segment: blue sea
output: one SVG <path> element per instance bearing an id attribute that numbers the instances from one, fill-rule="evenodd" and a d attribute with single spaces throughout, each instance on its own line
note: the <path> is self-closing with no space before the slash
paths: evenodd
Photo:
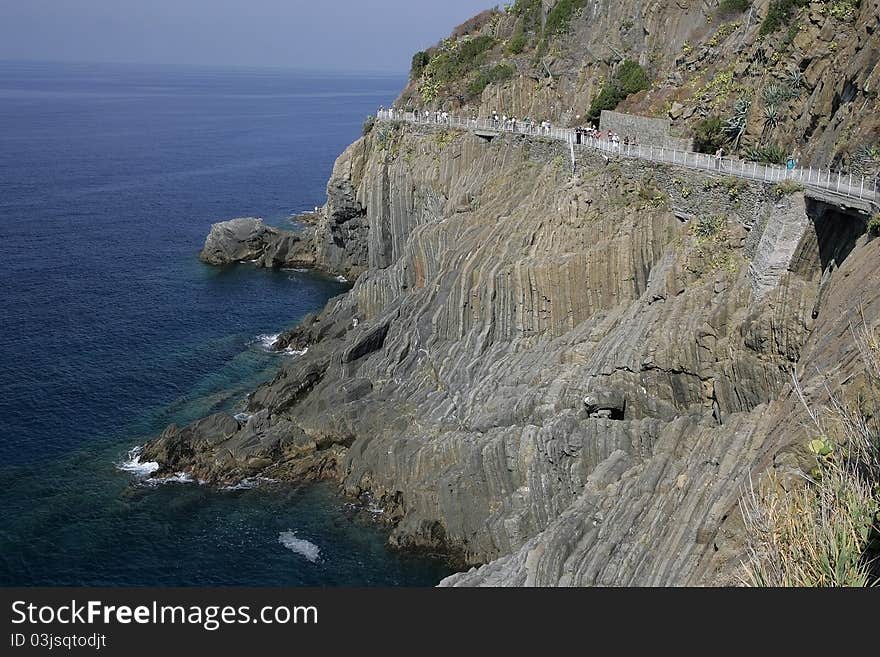
<path id="1" fill-rule="evenodd" d="M 400 76 L 350 76 L 271 70 L 156 68 L 134 66 L 0 63 L 0 585 L 433 585 L 449 571 L 442 562 L 388 551 L 382 528 L 338 497 L 331 484 L 302 488 L 270 483 L 248 490 L 220 491 L 192 484 L 148 485 L 120 467 L 131 448 L 174 422 L 182 424 L 218 410 L 236 411 L 248 391 L 274 374 L 284 356 L 266 350 L 268 339 L 348 289 L 344 281 L 305 271 L 265 271 L 246 264 L 218 270 L 199 263 L 196 256 L 212 223 L 235 216 L 259 216 L 272 225 L 291 226 L 289 216 L 324 203 L 324 188 L 336 156 L 359 135 L 364 117 L 392 100 L 406 81 Z"/>

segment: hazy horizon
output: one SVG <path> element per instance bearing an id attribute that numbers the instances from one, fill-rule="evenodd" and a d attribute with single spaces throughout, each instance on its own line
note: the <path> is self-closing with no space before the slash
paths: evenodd
<path id="1" fill-rule="evenodd" d="M 480 11 L 494 5 L 486 0 L 448 0 L 444 3 L 416 3 L 399 0 L 377 0 L 369 5 L 347 1 L 317 6 L 306 0 L 153 0 L 149 3 L 126 0 L 80 0 L 75 8 L 62 0 L 31 0 L 27 3 L 0 0 L 0 60 L 44 63 L 92 63 L 177 66 L 295 69 L 304 71 L 351 72 L 399 74 L 408 70 L 412 54 L 446 37 L 454 27 Z"/>

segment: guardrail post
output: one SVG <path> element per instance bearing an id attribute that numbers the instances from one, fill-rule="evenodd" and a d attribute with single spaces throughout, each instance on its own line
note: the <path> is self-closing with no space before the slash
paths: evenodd
<path id="1" fill-rule="evenodd" d="M 836 190 L 838 193 L 840 189 L 841 177 L 842 175 L 840 171 L 838 172 L 838 176 Z"/>

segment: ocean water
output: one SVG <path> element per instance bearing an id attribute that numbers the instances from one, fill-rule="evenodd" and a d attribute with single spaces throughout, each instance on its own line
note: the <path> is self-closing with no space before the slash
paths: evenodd
<path id="1" fill-rule="evenodd" d="M 0 63 L 0 490 L 0 585 L 428 585 L 449 572 L 441 562 L 389 552 L 382 529 L 338 498 L 330 485 L 301 488 L 269 483 L 248 490 L 218 491 L 192 484 L 147 485 L 120 468 L 130 448 L 173 422 L 184 423 L 217 410 L 236 410 L 248 390 L 271 376 L 284 356 L 268 352 L 259 337 L 279 333 L 348 288 L 343 282 L 311 272 L 259 270 L 246 264 L 217 270 L 200 264 L 196 256 L 212 221 L 239 216 L 260 216 L 273 225 L 289 225 L 289 215 L 324 203 L 324 187 L 336 155 L 359 134 L 363 117 L 394 98 L 405 80 L 398 77 L 309 74 L 289 71 L 153 68 L 131 66 Z"/>

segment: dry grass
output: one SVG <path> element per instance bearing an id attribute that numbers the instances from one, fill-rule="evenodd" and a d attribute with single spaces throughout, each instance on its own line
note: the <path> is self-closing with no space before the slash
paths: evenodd
<path id="1" fill-rule="evenodd" d="M 786 491 L 778 477 L 772 475 L 760 486 L 752 486 L 740 504 L 749 537 L 747 560 L 743 565 L 743 583 L 748 586 L 838 586 L 857 587 L 878 585 L 877 558 L 880 551 L 880 345 L 873 330 L 865 329 L 862 321 L 862 328 L 852 330 L 853 338 L 860 348 L 865 374 L 861 392 L 848 402 L 844 401 L 841 391 L 826 390 L 830 400 L 824 408 L 815 410 L 808 404 L 796 380 L 795 389 L 808 414 L 816 436 L 807 446 L 816 459 L 816 468 Z"/>

